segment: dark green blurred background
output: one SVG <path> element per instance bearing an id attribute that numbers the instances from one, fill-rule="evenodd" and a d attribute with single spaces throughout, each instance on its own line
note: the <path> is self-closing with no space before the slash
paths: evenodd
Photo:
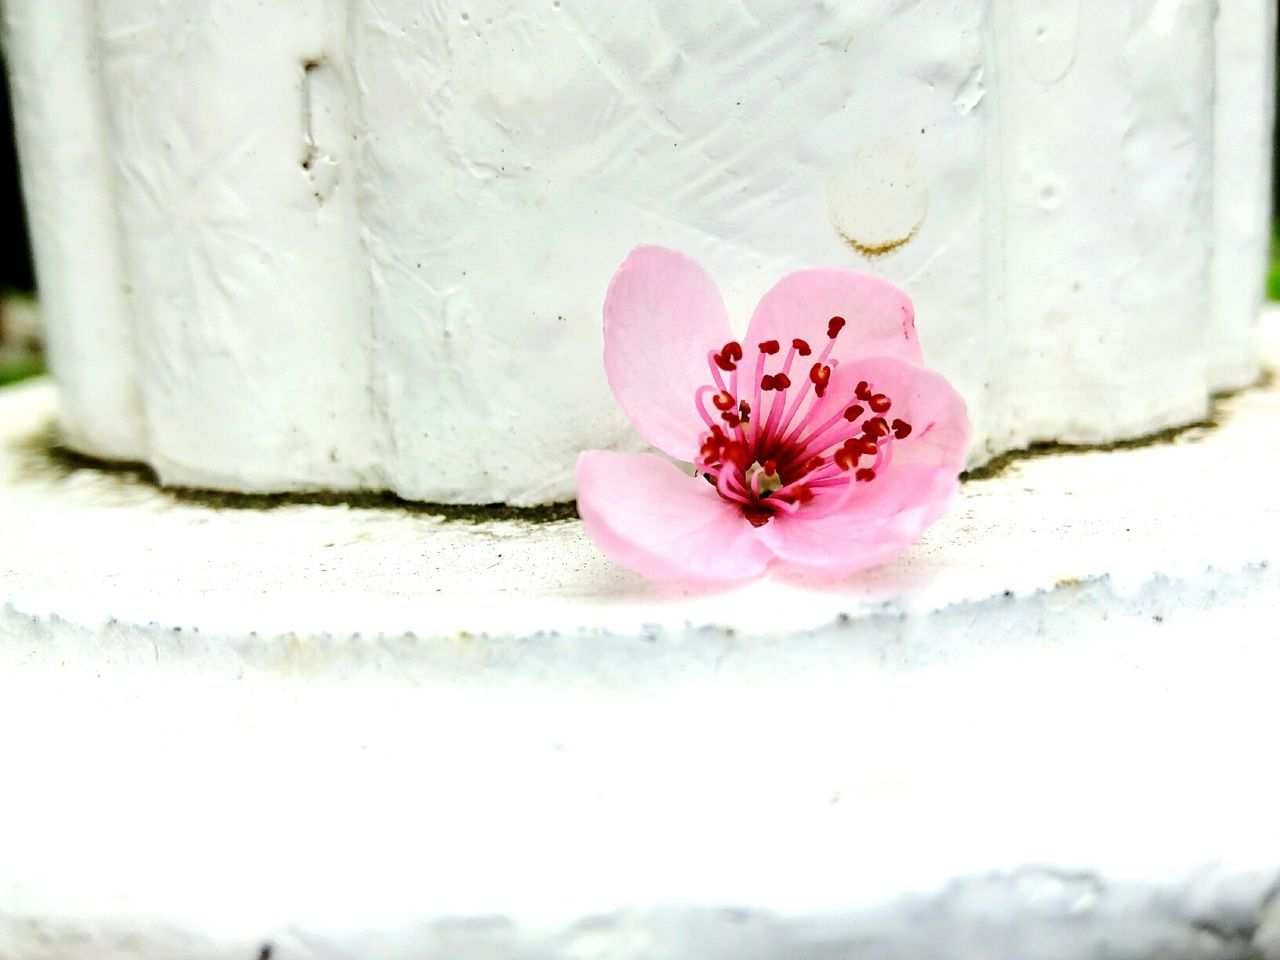
<path id="1" fill-rule="evenodd" d="M 33 278 L 26 238 L 26 225 L 19 193 L 6 74 L 0 69 L 0 151 L 0 227 L 4 232 L 0 250 L 0 290 L 30 290 L 33 286 Z"/>

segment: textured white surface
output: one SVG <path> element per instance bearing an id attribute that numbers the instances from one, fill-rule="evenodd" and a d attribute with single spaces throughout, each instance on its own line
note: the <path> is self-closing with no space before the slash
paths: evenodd
<path id="1" fill-rule="evenodd" d="M 41 383 L 0 392 L 0 720 L 0 958 L 251 958 L 268 942 L 275 960 L 360 957 L 728 960 L 951 957 L 1033 960 L 1277 956 L 1275 887 L 1280 877 L 1280 773 L 1275 758 L 1275 677 L 1280 666 L 1280 518 L 1273 482 L 1280 442 L 1280 388 L 1253 389 L 1222 404 L 1221 426 L 1141 449 L 1022 460 L 998 478 L 966 484 L 960 508 L 899 561 L 845 584 L 768 580 L 718 593 L 653 588 L 613 568 L 590 549 L 577 523 L 459 525 L 404 511 L 291 506 L 270 510 L 213 510 L 107 474 L 52 471 L 30 442 L 52 413 L 52 387 Z"/>
<path id="2" fill-rule="evenodd" d="M 103 457 L 140 460 L 150 452 L 139 383 L 119 225 L 115 216 L 115 184 L 105 119 L 100 57 L 92 0 L 68 0 L 54 4 L 10 3 L 0 2 L 4 20 L 4 48 L 10 75 L 17 136 L 25 159 L 22 178 L 46 324 L 45 341 L 61 380 L 61 427 L 78 449 Z"/>
<path id="3" fill-rule="evenodd" d="M 990 221 L 997 246 L 986 280 L 994 297 L 988 320 L 994 327 L 988 354 L 988 450 L 1004 450 L 1038 437 L 1087 442 L 1140 433 L 1159 425 L 1195 420 L 1205 403 L 1213 179 L 1214 4 L 1188 0 L 1155 3 L 997 0 L 992 7 L 997 69 L 990 111 L 988 161 L 996 172 Z M 1247 200 L 1261 210 L 1268 192 L 1252 183 Z M 1250 345 L 1235 344 L 1236 352 L 1251 359 Z M 1265 249 L 1264 238 L 1250 238 L 1257 250 Z"/>
<path id="4" fill-rule="evenodd" d="M 168 482 L 248 490 L 387 487 L 415 500 L 544 502 L 570 497 L 576 451 L 638 443 L 608 394 L 600 364 L 600 306 L 609 275 L 637 242 L 684 248 L 712 268 L 738 321 L 782 272 L 809 265 L 863 266 L 902 283 L 914 297 L 927 358 L 960 386 L 976 421 L 973 463 L 1036 438 L 1099 441 L 1198 418 L 1212 386 L 1245 382 L 1254 368 L 1251 333 L 1265 233 L 1270 4 L 1204 0 L 911 3 L 760 0 L 727 5 L 658 0 L 620 6 L 567 0 L 317 0 L 251 4 L 233 0 L 115 0 L 105 3 L 6 0 L 21 143 L 66 423 L 82 449 L 146 458 Z M 872 260 L 857 251 L 893 247 Z"/>
<path id="5" fill-rule="evenodd" d="M 1230 388 L 1249 382 L 1258 370 L 1252 352 L 1254 325 L 1263 291 L 1271 223 L 1271 205 L 1259 201 L 1270 195 L 1272 171 L 1270 160 L 1275 105 L 1274 60 L 1277 8 L 1276 0 L 1229 0 L 1219 3 L 1216 26 L 1216 64 L 1214 155 L 1214 224 L 1211 297 L 1212 319 L 1210 382 L 1214 388 Z"/>

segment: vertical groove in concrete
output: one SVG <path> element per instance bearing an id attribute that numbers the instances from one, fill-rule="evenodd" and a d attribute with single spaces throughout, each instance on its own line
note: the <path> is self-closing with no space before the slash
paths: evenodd
<path id="1" fill-rule="evenodd" d="M 341 4 L 249 4 L 179 0 L 159 7 L 148 0 L 119 0 L 100 8 L 111 137 L 129 251 L 142 377 L 152 441 L 151 461 L 166 481 L 254 489 L 376 484 L 369 424 L 364 300 L 342 53 Z"/>
<path id="2" fill-rule="evenodd" d="M 85 452 L 109 458 L 142 459 L 147 453 L 146 430 L 140 398 L 121 241 L 103 107 L 99 49 L 95 32 L 94 0 L 8 0 L 0 6 L 7 34 L 6 52 L 11 72 L 15 122 L 32 243 L 51 363 L 61 383 L 60 420 L 69 442 Z"/>
<path id="3" fill-rule="evenodd" d="M 1216 62 L 1212 292 L 1208 334 L 1209 382 L 1213 389 L 1228 389 L 1244 385 L 1256 377 L 1258 369 L 1255 340 L 1256 322 L 1263 298 L 1270 230 L 1270 204 L 1265 202 L 1271 187 L 1271 143 L 1274 108 L 1275 35 L 1277 10 L 1275 0 L 1220 0 L 1215 27 Z"/>

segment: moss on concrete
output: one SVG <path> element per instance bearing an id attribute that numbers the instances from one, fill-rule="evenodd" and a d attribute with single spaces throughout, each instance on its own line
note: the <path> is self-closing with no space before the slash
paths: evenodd
<path id="1" fill-rule="evenodd" d="M 528 507 L 519 507 L 502 504 L 455 505 L 410 501 L 387 491 L 367 491 L 351 492 L 318 490 L 277 493 L 242 493 L 163 485 L 153 469 L 143 463 L 105 460 L 85 455 L 66 446 L 56 426 L 51 423 L 21 443 L 20 450 L 36 473 L 65 479 L 80 471 L 92 471 L 113 476 L 123 483 L 147 485 L 176 502 L 221 510 L 268 510 L 301 505 L 342 506 L 359 509 L 385 509 L 436 517 L 446 521 L 473 524 L 506 521 L 550 523 L 576 519 L 578 515 L 575 501 Z"/>
<path id="2" fill-rule="evenodd" d="M 470 524 L 505 521 L 555 523 L 579 518 L 575 501 L 520 508 L 502 503 L 466 505 L 429 503 L 407 500 L 389 491 L 304 491 L 281 493 L 241 493 L 162 485 L 153 469 L 144 463 L 101 460 L 67 448 L 54 424 L 50 424 L 20 444 L 20 450 L 32 466 L 33 473 L 64 478 L 83 470 L 116 476 L 122 483 L 148 485 L 176 502 L 227 510 L 268 510 L 297 505 L 343 506 L 361 509 L 388 509 Z M 1208 416 L 1202 420 L 1157 431 L 1140 437 L 1090 444 L 1043 441 L 1001 454 L 985 464 L 961 474 L 961 481 L 981 481 L 1001 475 L 1021 462 L 1051 456 L 1142 448 L 1173 442 L 1192 434 L 1217 427 L 1221 419 L 1225 402 L 1245 390 L 1273 387 L 1277 376 L 1269 371 L 1250 387 L 1213 395 Z"/>
<path id="3" fill-rule="evenodd" d="M 961 481 L 978 481 L 1000 476 L 1020 462 L 1052 456 L 1094 452 L 1106 452 L 1148 447 L 1174 442 L 1186 436 L 1217 427 L 1221 420 L 1225 403 L 1233 397 L 1247 390 L 1272 387 L 1277 379 L 1274 372 L 1266 372 L 1253 385 L 1237 390 L 1219 392 L 1211 397 L 1208 416 L 1200 420 L 1160 430 L 1137 437 L 1098 443 L 1073 443 L 1054 441 L 1039 441 L 1022 448 L 1005 452 L 984 464 L 961 474 Z"/>

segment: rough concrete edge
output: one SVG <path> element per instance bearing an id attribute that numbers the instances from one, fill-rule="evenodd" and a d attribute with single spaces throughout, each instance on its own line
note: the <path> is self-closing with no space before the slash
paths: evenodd
<path id="1" fill-rule="evenodd" d="M 1255 930 L 1237 918 L 1262 915 L 1280 882 L 1253 872 L 1227 873 L 1211 863 L 1192 870 L 1188 875 L 1155 882 L 1114 879 L 1089 869 L 1074 870 L 1032 863 L 1013 870 L 959 877 L 933 893 L 889 895 L 883 902 L 841 914 L 790 915 L 733 905 L 617 909 L 535 929 L 504 915 L 444 917 L 411 923 L 404 929 L 317 931 L 292 925 L 220 937 L 153 917 L 71 918 L 13 911 L 0 915 L 0 951 L 10 945 L 25 960 L 86 960 L 106 956 L 156 957 L 180 954 L 229 960 L 351 957 L 357 955 L 448 960 L 461 956 L 518 956 L 532 960 L 557 960 L 611 944 L 632 957 L 625 944 L 644 943 L 653 954 L 678 960 L 896 960 L 926 956 L 934 960 L 968 957 L 979 943 L 990 960 L 1102 960 L 1276 960 L 1277 954 L 1254 941 Z M 1208 913 L 1194 905 L 1200 893 L 1238 880 L 1231 896 L 1217 898 Z"/>
<path id="2" fill-rule="evenodd" d="M 20 663 L 35 652 L 63 651 L 66 657 L 107 669 L 191 665 L 241 676 L 244 672 L 306 681 L 327 676 L 389 678 L 408 683 L 446 679 L 452 683 L 524 683 L 530 671 L 565 684 L 608 682 L 619 689 L 689 682 L 711 674 L 756 673 L 767 668 L 773 677 L 811 672 L 814 662 L 905 672 L 980 658 L 1022 645 L 1029 616 L 1039 624 L 1034 636 L 1037 646 L 1060 647 L 1081 641 L 1080 619 L 1058 616 L 1064 594 L 1081 616 L 1105 620 L 1119 616 L 1163 627 L 1183 611 L 1261 599 L 1280 615 L 1280 566 L 1261 559 L 1228 569 L 1208 568 L 1203 575 L 1189 580 L 1155 572 L 1139 584 L 1117 585 L 1108 574 L 1017 594 L 1007 589 L 986 597 L 920 609 L 890 600 L 856 614 L 842 613 L 822 625 L 802 630 L 750 632 L 709 621 L 663 627 L 638 618 L 625 628 L 581 627 L 571 630 L 532 627 L 519 632 L 390 630 L 344 633 L 306 631 L 230 633 L 189 624 L 137 623 L 110 617 L 99 623 L 79 623 L 51 611 L 25 610 L 11 599 L 0 599 L 0 662 Z"/>

